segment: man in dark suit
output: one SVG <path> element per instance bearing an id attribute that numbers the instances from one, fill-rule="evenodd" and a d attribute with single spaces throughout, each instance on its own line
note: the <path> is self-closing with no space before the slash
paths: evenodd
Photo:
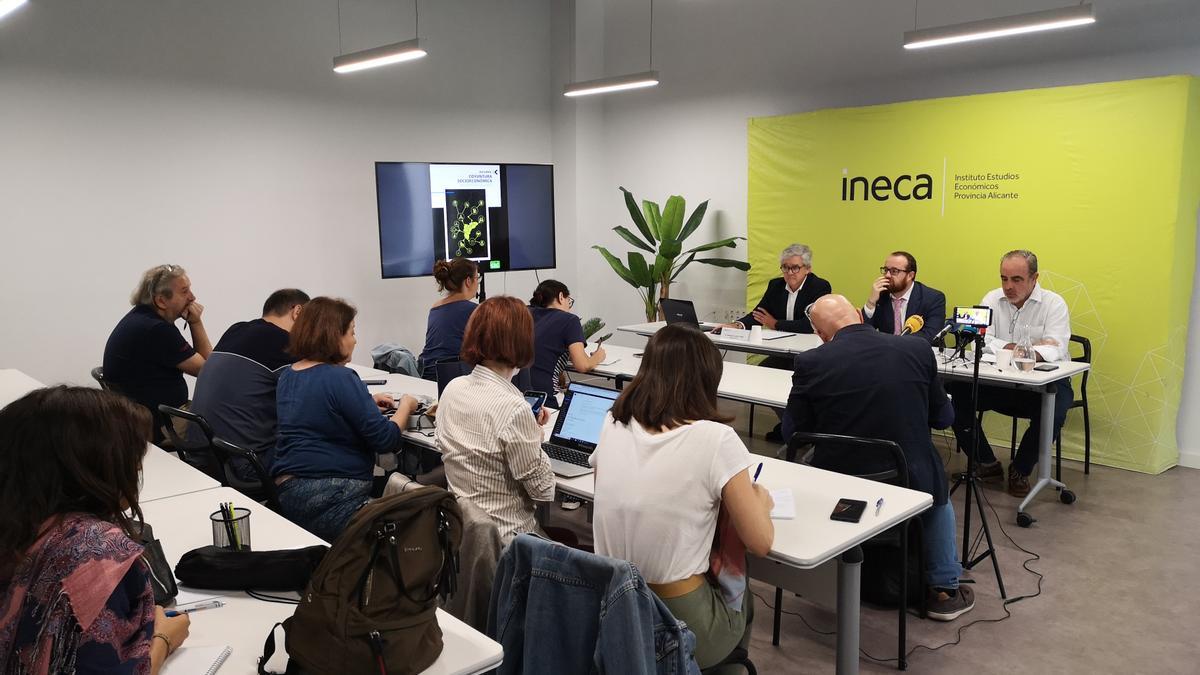
<path id="1" fill-rule="evenodd" d="M 762 298 L 751 312 L 729 326 L 739 328 L 750 328 L 759 324 L 769 329 L 791 332 L 811 334 L 813 329 L 804 310 L 820 297 L 831 293 L 831 284 L 812 272 L 812 249 L 806 245 L 794 243 L 783 250 L 780 255 L 780 269 L 783 276 L 770 281 Z M 762 366 L 791 371 L 793 360 L 788 356 L 769 356 L 761 362 Z M 781 424 L 776 424 L 774 428 L 765 434 L 765 440 L 778 443 L 783 443 Z M 782 410 L 776 408 L 776 413 L 782 417 Z"/>
<path id="2" fill-rule="evenodd" d="M 915 281 L 917 270 L 917 261 L 909 252 L 897 251 L 889 255 L 880 269 L 881 275 L 873 283 L 870 296 L 863 308 L 864 319 L 879 331 L 899 335 L 907 318 L 916 315 L 924 319 L 924 326 L 918 334 L 930 344 L 945 323 L 945 297 L 942 292 Z"/>
<path id="3" fill-rule="evenodd" d="M 895 441 L 901 447 L 907 463 L 910 488 L 931 494 L 935 506 L 922 514 L 926 560 L 926 580 L 930 588 L 929 617 L 949 622 L 974 608 L 973 592 L 957 582 L 962 569 L 956 554 L 954 512 L 948 498 L 944 465 L 930 438 L 930 427 L 945 428 L 953 422 L 953 410 L 938 378 L 934 356 L 927 342 L 914 336 L 899 337 L 881 333 L 862 323 L 858 312 L 843 295 L 829 295 L 815 302 L 810 314 L 816 332 L 826 344 L 795 356 L 793 384 L 788 403 L 785 430 L 846 435 Z M 864 474 L 885 470 L 836 447 L 817 447 L 812 464 L 845 473 Z"/>

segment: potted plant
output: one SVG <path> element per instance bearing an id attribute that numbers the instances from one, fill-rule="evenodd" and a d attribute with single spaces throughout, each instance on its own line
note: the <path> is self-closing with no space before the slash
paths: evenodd
<path id="1" fill-rule="evenodd" d="M 607 261 L 619 277 L 635 288 L 643 301 L 647 321 L 654 321 L 660 318 L 659 301 L 670 297 L 670 284 L 692 262 L 747 271 L 751 268 L 748 262 L 719 258 L 696 258 L 698 253 L 725 247 L 736 248 L 736 241 L 745 237 L 730 237 L 683 250 L 684 241 L 697 230 L 707 210 L 708 200 L 698 206 L 684 222 L 686 204 L 684 198 L 677 195 L 671 196 L 662 210 L 657 203 L 643 199 L 640 210 L 632 193 L 621 186 L 628 211 L 641 238 L 623 226 L 614 227 L 613 231 L 630 244 L 651 255 L 653 262 L 648 262 L 641 251 L 628 251 L 626 258 L 628 266 L 603 246 L 594 246 Z"/>

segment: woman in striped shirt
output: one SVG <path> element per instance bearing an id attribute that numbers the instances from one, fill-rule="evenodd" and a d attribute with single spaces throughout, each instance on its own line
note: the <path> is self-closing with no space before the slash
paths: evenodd
<path id="1" fill-rule="evenodd" d="M 516 371 L 532 363 L 534 346 L 532 317 L 523 302 L 508 296 L 495 296 L 478 305 L 465 328 L 461 359 L 475 368 L 469 375 L 453 379 L 446 387 L 439 400 L 436 444 L 442 455 L 449 487 L 455 494 L 474 503 L 491 517 L 498 527 L 505 545 L 520 532 L 544 533 L 535 521 L 535 503 L 552 501 L 556 483 L 548 458 L 542 448 L 542 427 L 550 417 L 544 408 L 535 417 L 521 391 L 510 382 Z"/>

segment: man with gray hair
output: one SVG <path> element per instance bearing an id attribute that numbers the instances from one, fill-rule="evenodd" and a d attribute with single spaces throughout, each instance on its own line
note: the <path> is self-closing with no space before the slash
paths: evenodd
<path id="1" fill-rule="evenodd" d="M 162 420 L 157 408 L 161 404 L 178 407 L 188 401 L 188 389 L 182 374 L 198 375 L 213 347 L 201 319 L 204 307 L 196 302 L 186 271 L 178 265 L 160 265 L 146 271 L 131 297 L 132 309 L 124 316 L 111 333 L 104 350 L 103 367 L 105 381 L 122 394 L 149 408 L 156 422 L 154 434 L 155 442 L 162 441 Z M 193 344 L 188 343 L 173 323 L 181 318 L 185 320 L 192 335 Z"/>
<path id="2" fill-rule="evenodd" d="M 1017 249 L 1003 254 L 1000 266 L 1001 287 L 986 293 L 980 304 L 992 308 L 992 321 L 985 339 L 985 353 L 994 355 L 1001 350 L 1011 350 L 1026 332 L 1039 362 L 1069 361 L 1070 318 L 1067 305 L 1061 296 L 1040 286 L 1037 256 L 1029 250 Z M 981 386 L 979 390 L 978 410 L 994 410 L 1010 416 L 1030 419 L 1030 425 L 1022 437 L 1007 475 L 1009 494 L 1023 499 L 1030 490 L 1028 478 L 1038 460 L 1041 417 L 1041 394 L 1035 391 Z M 970 383 L 956 383 L 950 387 L 956 413 L 954 429 L 959 445 L 968 452 L 973 446 L 973 432 L 976 425 L 976 410 L 971 407 Z M 1001 480 L 1004 476 L 1003 469 L 982 431 L 978 439 L 979 478 Z M 1057 438 L 1073 398 L 1070 378 L 1057 382 L 1052 437 Z"/>
<path id="3" fill-rule="evenodd" d="M 748 328 L 761 324 L 765 329 L 812 334 L 813 328 L 804 310 L 819 298 L 832 292 L 830 283 L 812 272 L 812 249 L 807 245 L 794 243 L 783 250 L 780 255 L 780 270 L 783 276 L 770 281 L 762 298 L 751 312 L 731 326 L 741 328 Z M 792 361 L 790 357 L 772 356 L 765 359 L 761 365 L 779 369 L 792 370 Z M 765 437 L 768 441 L 782 442 L 781 426 L 777 424 Z"/>

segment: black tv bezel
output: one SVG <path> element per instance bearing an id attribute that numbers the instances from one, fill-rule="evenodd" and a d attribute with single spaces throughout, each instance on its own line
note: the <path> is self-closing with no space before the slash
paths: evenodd
<path id="1" fill-rule="evenodd" d="M 377 212 L 377 235 L 381 280 L 432 277 L 432 261 L 429 272 L 419 275 L 386 275 L 383 266 L 382 239 L 382 224 L 379 201 L 378 180 L 378 166 L 383 165 L 409 164 L 444 165 L 480 165 L 495 164 L 501 166 L 528 166 L 549 167 L 551 171 L 551 204 L 552 226 L 551 231 L 553 264 L 549 267 L 524 267 L 493 271 L 480 267 L 480 274 L 511 272 L 548 270 L 557 268 L 557 224 L 554 163 L 518 162 L 470 162 L 448 161 L 375 161 L 376 202 Z"/>

